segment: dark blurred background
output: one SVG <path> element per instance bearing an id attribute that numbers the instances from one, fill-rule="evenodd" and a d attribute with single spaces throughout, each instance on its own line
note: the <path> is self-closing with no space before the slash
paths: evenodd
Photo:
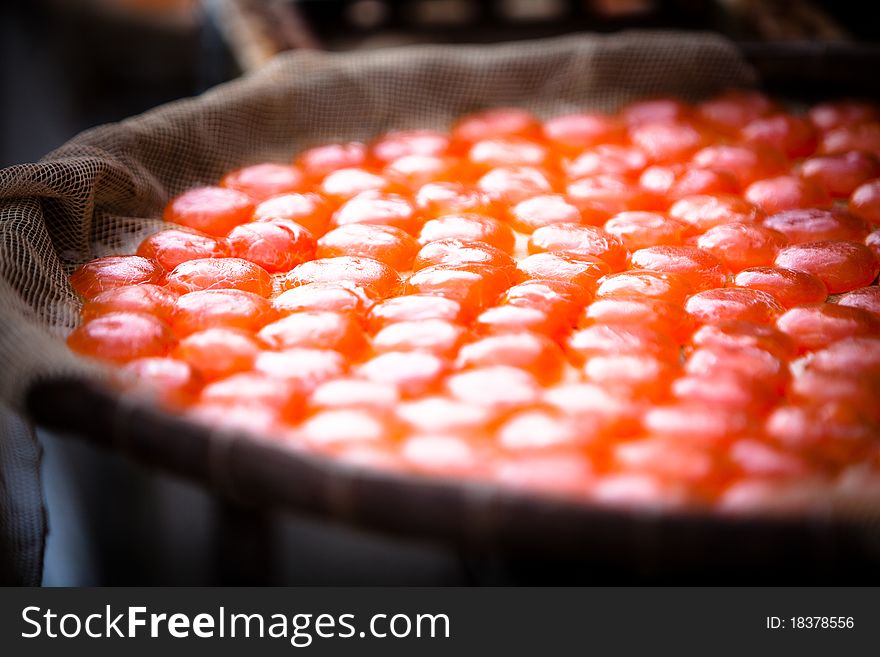
<path id="1" fill-rule="evenodd" d="M 806 42 L 836 44 L 875 41 L 880 33 L 880 22 L 873 20 L 876 2 L 812 0 L 5 0 L 0 6 L 0 167 L 37 159 L 85 128 L 126 117 L 173 99 L 191 95 L 257 67 L 279 51 L 300 48 L 342 50 L 421 42 L 484 42 L 539 37 L 578 31 L 612 31 L 631 27 L 713 29 L 744 43 Z"/>
<path id="2" fill-rule="evenodd" d="M 88 127 L 125 118 L 173 99 L 190 96 L 256 68 L 281 51 L 303 48 L 345 50 L 424 42 L 486 42 L 540 37 L 574 32 L 648 28 L 706 29 L 725 33 L 753 54 L 781 86 L 799 81 L 784 44 L 812 53 L 817 64 L 829 68 L 815 94 L 826 94 L 836 79 L 878 95 L 875 72 L 859 52 L 880 37 L 880 23 L 873 19 L 874 3 L 818 0 L 222 0 L 5 0 L 0 8 L 0 166 L 34 161 Z M 682 582 L 678 572 L 609 569 L 601 563 L 550 566 L 537 561 L 460 552 L 443 546 L 394 541 L 296 516 L 235 507 L 194 486 L 154 472 L 86 444 L 43 433 L 39 436 L 45 451 L 43 477 L 50 528 L 44 583 L 54 585 L 265 583 L 308 584 L 460 584 L 552 582 Z M 802 581 L 803 573 L 776 568 L 772 574 L 752 566 L 753 581 Z M 797 91 L 809 94 L 811 82 L 805 77 Z M 697 582 L 700 575 L 692 570 L 688 581 Z"/>

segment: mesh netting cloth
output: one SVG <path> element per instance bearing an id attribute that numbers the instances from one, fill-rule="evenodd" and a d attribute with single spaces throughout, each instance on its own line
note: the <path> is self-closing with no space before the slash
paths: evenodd
<path id="1" fill-rule="evenodd" d="M 97 256 L 128 252 L 145 236 L 161 228 L 161 207 L 175 194 L 198 184 L 211 184 L 233 167 L 269 160 L 288 161 L 295 152 L 316 143 L 367 139 L 390 128 L 445 127 L 461 113 L 489 106 L 516 105 L 546 116 L 579 109 L 613 109 L 626 101 L 652 94 L 673 94 L 692 101 L 731 86 L 753 86 L 756 76 L 731 43 L 711 34 L 632 32 L 606 36 L 590 35 L 494 46 L 424 46 L 339 54 L 304 52 L 282 55 L 255 74 L 213 90 L 196 99 L 177 102 L 120 123 L 89 130 L 36 163 L 0 170 L 0 401 L 20 412 L 29 386 L 38 378 L 70 374 L 93 377 L 101 373 L 69 353 L 62 339 L 77 323 L 79 304 L 66 279 L 72 268 Z M 5 444 L 0 451 L 0 516 L 6 547 L 15 554 L 19 580 L 37 584 L 39 546 L 45 531 L 40 504 L 23 503 L 39 493 L 38 466 L 32 435 L 9 420 L 1 438 Z"/>

